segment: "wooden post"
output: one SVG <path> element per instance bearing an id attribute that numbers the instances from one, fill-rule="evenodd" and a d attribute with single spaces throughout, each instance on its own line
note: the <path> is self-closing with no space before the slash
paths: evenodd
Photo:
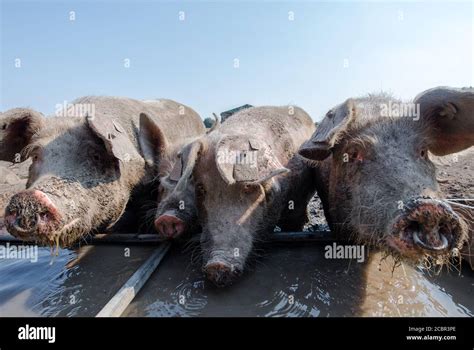
<path id="1" fill-rule="evenodd" d="M 167 242 L 163 242 L 139 268 L 131 277 L 110 300 L 96 316 L 97 317 L 120 317 L 125 310 L 158 266 L 163 258 L 169 250 L 171 243 Z"/>

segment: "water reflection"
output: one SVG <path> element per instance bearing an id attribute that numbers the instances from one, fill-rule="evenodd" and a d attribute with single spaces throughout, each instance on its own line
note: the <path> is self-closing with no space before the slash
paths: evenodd
<path id="1" fill-rule="evenodd" d="M 209 284 L 203 277 L 199 266 L 190 265 L 190 255 L 177 248 L 170 254 L 139 295 L 126 311 L 126 316 L 269 316 L 273 317 L 358 316 L 472 316 L 474 308 L 473 291 L 474 273 L 465 268 L 461 276 L 443 273 L 439 276 L 430 276 L 425 272 L 403 265 L 392 272 L 394 262 L 389 258 L 382 261 L 380 254 L 373 254 L 368 262 L 361 264 L 346 260 L 325 260 L 323 246 L 294 246 L 289 247 L 270 247 L 263 258 L 244 275 L 242 279 L 230 288 L 218 289 Z M 454 291 L 449 294 L 445 285 Z"/>
<path id="2" fill-rule="evenodd" d="M 125 313 L 126 316 L 250 316 L 273 317 L 380 316 L 474 316 L 474 273 L 467 266 L 463 267 L 461 275 L 454 272 L 433 276 L 418 269 L 403 265 L 392 272 L 393 261 L 389 259 L 382 261 L 379 254 L 372 254 L 368 262 L 362 264 L 347 260 L 329 260 L 324 258 L 324 247 L 319 245 L 296 245 L 286 246 L 268 246 L 262 258 L 251 266 L 237 283 L 229 288 L 217 289 L 205 280 L 199 264 L 191 264 L 191 253 L 178 246 L 174 247 Z M 149 255 L 154 247 L 130 247 L 130 256 L 125 255 L 125 246 L 88 246 L 73 250 L 61 250 L 58 257 L 52 258 L 49 249 L 40 249 L 38 263 L 14 260 L 0 260 L 0 316 L 94 316 Z"/>
<path id="3" fill-rule="evenodd" d="M 72 250 L 60 250 L 58 256 L 51 255 L 50 249 L 40 248 L 37 263 L 30 263 L 23 260 L 0 260 L 0 316 L 94 316 L 113 295 L 147 257 L 152 248 L 130 247 L 129 256 L 124 253 L 124 247 L 98 246 L 99 247 L 87 246 Z"/>

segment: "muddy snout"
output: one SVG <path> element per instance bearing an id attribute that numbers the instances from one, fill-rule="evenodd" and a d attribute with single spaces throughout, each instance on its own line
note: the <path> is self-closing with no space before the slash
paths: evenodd
<path id="1" fill-rule="evenodd" d="M 204 266 L 203 270 L 208 280 L 218 287 L 225 287 L 231 285 L 237 277 L 238 278 L 242 274 L 242 270 L 238 267 L 223 260 L 216 259 L 209 262 Z"/>
<path id="2" fill-rule="evenodd" d="M 406 206 L 402 214 L 397 218 L 393 227 L 393 234 L 388 238 L 388 242 L 392 247 L 397 249 L 401 253 L 407 255 L 414 255 L 422 253 L 434 254 L 438 255 L 447 254 L 455 248 L 460 248 L 464 241 L 466 234 L 465 224 L 453 210 L 450 205 L 441 200 L 428 198 L 419 198 L 409 202 Z"/>
<path id="3" fill-rule="evenodd" d="M 34 239 L 38 240 L 51 239 L 54 234 L 61 225 L 61 216 L 57 208 L 46 194 L 38 190 L 27 190 L 19 193 L 13 196 L 5 210 L 5 225 L 9 233 L 19 238 L 26 239 Z"/>

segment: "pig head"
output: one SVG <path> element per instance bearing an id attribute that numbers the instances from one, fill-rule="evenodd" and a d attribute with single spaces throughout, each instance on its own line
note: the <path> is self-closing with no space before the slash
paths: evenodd
<path id="1" fill-rule="evenodd" d="M 416 262 L 430 262 L 444 263 L 453 255 L 457 255 L 468 235 L 466 221 L 454 211 L 441 192 L 437 182 L 435 165 L 430 161 L 429 153 L 445 155 L 462 150 L 474 144 L 474 89 L 456 89 L 440 87 L 420 93 L 412 103 L 403 103 L 387 95 L 370 95 L 364 98 L 350 99 L 329 111 L 310 140 L 301 147 L 300 154 L 312 161 L 316 169 L 317 190 L 323 202 L 325 213 L 332 230 L 341 235 L 363 243 L 369 243 L 384 249 L 397 257 Z"/>
<path id="2" fill-rule="evenodd" d="M 179 148 L 175 158 L 170 160 L 167 167 L 162 167 L 163 171 L 160 177 L 160 183 L 157 208 L 154 214 L 155 219 L 154 224 L 156 230 L 161 237 L 165 239 L 185 239 L 201 230 L 198 220 L 194 184 L 192 178 L 179 182 L 183 174 L 184 167 L 183 163 L 185 159 L 189 159 L 189 152 L 193 148 L 189 145 L 198 140 L 194 138 L 185 141 Z M 208 134 L 219 128 L 221 124 L 220 119 L 214 114 L 215 121 L 211 128 L 205 133 Z"/>

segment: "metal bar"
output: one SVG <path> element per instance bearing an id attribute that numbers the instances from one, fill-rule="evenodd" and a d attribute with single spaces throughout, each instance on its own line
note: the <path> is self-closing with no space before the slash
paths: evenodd
<path id="1" fill-rule="evenodd" d="M 122 233 L 113 233 L 109 234 L 97 234 L 86 239 L 85 243 L 90 244 L 160 244 L 165 241 L 156 234 L 144 234 Z M 320 231 L 308 232 L 276 232 L 269 234 L 266 238 L 270 243 L 289 242 L 304 242 L 308 241 L 317 242 L 327 242 L 336 240 L 336 239 L 329 230 L 318 230 Z M 9 235 L 0 235 L 0 243 L 10 242 L 12 244 L 36 244 L 33 242 L 23 241 Z"/>
<path id="2" fill-rule="evenodd" d="M 137 270 L 131 277 L 110 300 L 95 317 L 120 317 L 125 310 L 158 266 L 168 251 L 171 245 L 169 242 L 164 242 L 159 246 L 145 262 Z"/>

